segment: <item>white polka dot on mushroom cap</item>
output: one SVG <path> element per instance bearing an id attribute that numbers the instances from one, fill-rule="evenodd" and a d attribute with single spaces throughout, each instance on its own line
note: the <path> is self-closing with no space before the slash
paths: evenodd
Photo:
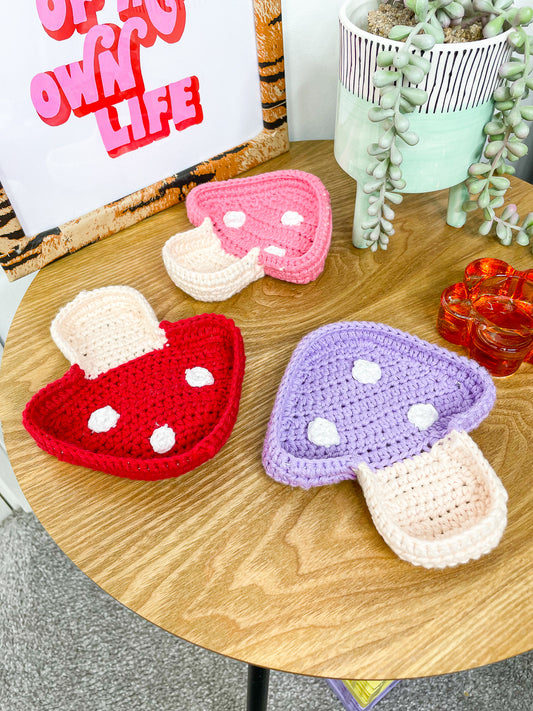
<path id="1" fill-rule="evenodd" d="M 266 247 L 265 246 L 264 250 L 266 253 L 281 257 L 286 255 L 286 249 L 275 245 L 270 245 Z"/>
<path id="2" fill-rule="evenodd" d="M 175 443 L 176 439 L 175 433 L 168 425 L 164 425 L 155 429 L 150 438 L 150 443 L 153 450 L 159 454 L 163 454 L 171 450 Z"/>
<path id="3" fill-rule="evenodd" d="M 298 226 L 304 221 L 304 217 L 296 211 L 287 211 L 282 215 L 281 220 L 282 224 L 286 226 Z"/>
<path id="4" fill-rule="evenodd" d="M 92 412 L 88 421 L 88 428 L 95 433 L 102 433 L 107 432 L 116 426 L 120 416 L 112 407 L 108 405 Z"/>
<path id="5" fill-rule="evenodd" d="M 428 429 L 438 420 L 439 416 L 438 412 L 432 404 L 428 403 L 418 403 L 411 406 L 408 411 L 408 418 L 411 423 L 421 431 L 424 431 Z"/>
<path id="6" fill-rule="evenodd" d="M 307 433 L 308 439 L 314 444 L 325 447 L 334 446 L 340 444 L 340 438 L 335 423 L 324 418 L 318 417 L 308 424 Z"/>
<path id="7" fill-rule="evenodd" d="M 238 228 L 243 226 L 246 220 L 246 216 L 244 212 L 240 211 L 229 211 L 224 214 L 223 219 L 224 223 L 227 227 L 234 228 Z"/>
<path id="8" fill-rule="evenodd" d="M 354 363 L 352 370 L 352 377 L 357 381 L 363 384 L 374 384 L 380 380 L 382 373 L 379 364 L 374 362 L 362 359 L 357 359 Z"/>
<path id="9" fill-rule="evenodd" d="M 186 369 L 185 374 L 186 382 L 192 387 L 202 387 L 214 384 L 214 377 L 210 371 L 206 368 L 197 366 L 190 369 Z"/>

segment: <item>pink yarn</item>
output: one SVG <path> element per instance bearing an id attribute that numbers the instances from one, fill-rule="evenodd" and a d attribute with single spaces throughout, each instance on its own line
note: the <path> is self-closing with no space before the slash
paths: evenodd
<path id="1" fill-rule="evenodd" d="M 189 219 L 195 226 L 200 226 L 206 217 L 210 218 L 223 249 L 230 254 L 240 258 L 244 257 L 251 249 L 259 247 L 260 251 L 258 262 L 267 274 L 282 280 L 302 284 L 316 279 L 322 271 L 331 241 L 332 222 L 329 193 L 317 176 L 298 170 L 285 170 L 261 174 L 257 176 L 203 184 L 194 188 L 187 197 L 186 206 Z"/>

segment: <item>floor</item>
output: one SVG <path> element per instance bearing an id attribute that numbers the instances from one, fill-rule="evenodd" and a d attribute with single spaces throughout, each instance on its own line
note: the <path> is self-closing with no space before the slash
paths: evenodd
<path id="1" fill-rule="evenodd" d="M 33 514 L 17 512 L 0 524 L 0 687 L 0 711 L 245 711 L 246 665 L 192 645 L 161 630 L 116 602 L 76 568 L 51 539 Z M 378 711 L 533 711 L 533 651 L 490 666 L 450 675 L 402 681 L 378 703 Z M 343 706 L 323 679 L 273 672 L 271 676 L 268 711 L 343 711 Z"/>

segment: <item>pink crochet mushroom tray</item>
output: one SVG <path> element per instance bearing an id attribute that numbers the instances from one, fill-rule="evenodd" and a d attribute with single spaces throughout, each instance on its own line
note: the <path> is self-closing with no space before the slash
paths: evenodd
<path id="1" fill-rule="evenodd" d="M 495 401 L 495 387 L 487 371 L 468 359 L 383 324 L 368 322 L 343 322 L 327 325 L 306 336 L 296 348 L 280 385 L 264 442 L 263 463 L 267 473 L 281 483 L 307 488 L 357 478 L 376 527 L 390 547 L 404 560 L 427 567 L 443 567 L 465 562 L 489 552 L 499 542 L 506 524 L 506 490 L 468 433 L 488 415 Z"/>
<path id="2" fill-rule="evenodd" d="M 203 184 L 194 188 L 187 197 L 186 206 L 189 219 L 196 228 L 176 235 L 169 239 L 163 249 L 163 258 L 167 271 L 176 285 L 195 298 L 204 301 L 217 301 L 227 299 L 250 283 L 266 274 L 288 282 L 304 284 L 316 279 L 322 272 L 331 241 L 332 223 L 329 194 L 319 178 L 303 171 L 286 170 L 267 173 L 256 176 Z"/>
<path id="3" fill-rule="evenodd" d="M 51 326 L 53 340 L 72 365 L 65 375 L 37 392 L 26 406 L 22 423 L 42 449 L 64 461 L 132 479 L 152 480 L 175 477 L 193 469 L 214 456 L 229 438 L 238 413 L 245 360 L 242 337 L 234 322 L 221 315 L 204 314 L 172 323 L 165 321 L 159 323 L 151 307 L 140 293 L 130 287 L 114 286 L 81 293 L 58 313 Z"/>

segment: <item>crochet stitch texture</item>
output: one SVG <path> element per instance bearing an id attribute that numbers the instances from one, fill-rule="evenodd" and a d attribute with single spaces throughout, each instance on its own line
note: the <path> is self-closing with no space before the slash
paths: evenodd
<path id="1" fill-rule="evenodd" d="M 507 494 L 500 480 L 466 432 L 481 422 L 493 406 L 496 391 L 489 373 L 472 361 L 383 324 L 358 322 L 329 324 L 308 335 L 298 344 L 280 385 L 268 427 L 263 450 L 263 464 L 268 474 L 281 483 L 307 488 L 357 477 L 376 528 L 395 553 L 408 562 L 430 568 L 440 568 L 466 562 L 489 552 L 500 540 L 507 522 Z"/>
<path id="2" fill-rule="evenodd" d="M 364 464 L 358 467 L 357 476 L 376 527 L 386 542 L 398 556 L 414 564 L 430 568 L 451 566 L 477 559 L 490 551 L 499 543 L 507 522 L 507 494 L 501 482 L 472 439 L 464 432 L 459 433 L 454 431 L 435 444 L 430 451 L 374 472 Z"/>
<path id="3" fill-rule="evenodd" d="M 355 478 L 353 469 L 363 462 L 373 468 L 381 468 L 428 450 L 437 441 L 453 430 L 469 431 L 478 425 L 491 410 L 495 399 L 495 387 L 488 373 L 473 361 L 386 325 L 370 322 L 339 322 L 322 327 L 305 337 L 297 346 L 281 382 L 269 423 L 263 451 L 263 464 L 268 474 L 282 483 L 305 488 Z M 308 436 L 308 427 L 317 417 L 333 423 L 339 437 L 338 443 L 325 446 L 313 443 Z M 425 423 L 413 424 L 410 418 L 420 405 L 423 413 L 431 415 L 426 429 Z M 375 382 L 358 374 L 359 360 L 380 376 Z M 437 419 L 432 422 L 433 410 L 437 412 Z"/>
<path id="4" fill-rule="evenodd" d="M 238 412 L 245 361 L 242 337 L 234 322 L 221 315 L 204 314 L 172 323 L 163 321 L 160 325 L 145 298 L 129 287 L 108 287 L 92 292 L 84 292 L 59 313 L 52 328 L 57 343 L 73 364 L 64 376 L 37 392 L 27 405 L 23 414 L 23 424 L 41 448 L 64 461 L 132 479 L 152 480 L 178 476 L 198 466 L 214 456 L 229 438 Z"/>
<path id="5" fill-rule="evenodd" d="M 163 247 L 163 260 L 170 276 L 176 285 L 194 297 L 206 301 L 225 300 L 250 283 L 266 274 L 288 282 L 303 284 L 316 279 L 322 272 L 331 241 L 332 223 L 329 193 L 317 176 L 297 170 L 267 172 L 256 176 L 203 184 L 195 187 L 187 196 L 186 205 L 188 217 L 197 228 L 172 236 Z"/>
<path id="6" fill-rule="evenodd" d="M 258 261 L 260 251 L 259 247 L 254 247 L 241 259 L 223 251 L 219 237 L 215 233 L 211 220 L 207 217 L 199 227 L 173 236 L 165 244 L 162 251 L 163 262 L 168 273 L 174 283 L 194 298 L 205 302 L 221 301 L 229 298 L 252 282 L 264 276 L 264 270 Z"/>

